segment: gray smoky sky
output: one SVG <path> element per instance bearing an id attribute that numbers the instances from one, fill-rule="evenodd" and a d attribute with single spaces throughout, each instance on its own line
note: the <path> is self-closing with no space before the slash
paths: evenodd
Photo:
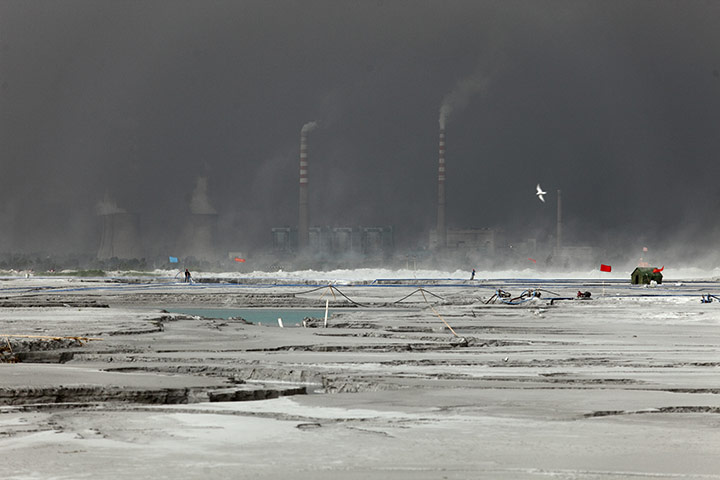
<path id="1" fill-rule="evenodd" d="M 720 201 L 720 28 L 720 1 L 377 0 L 227 1 L 1 0 L 0 15 L 0 251 L 92 252 L 98 248 L 101 221 L 96 212 L 102 202 L 137 215 L 146 241 L 160 250 L 182 231 L 199 178 L 206 178 L 208 202 L 218 215 L 224 249 L 240 251 L 269 243 L 271 226 L 298 225 L 299 132 L 310 119 L 318 125 L 308 136 L 311 225 L 395 225 L 397 246 L 416 247 L 424 242 L 436 219 L 438 115 L 445 100 L 456 99 L 447 126 L 447 222 L 449 227 L 501 227 L 513 238 L 547 238 L 554 233 L 556 189 L 562 189 L 566 240 L 571 243 L 681 245 L 694 251 L 710 247 L 720 234 L 715 217 Z M 548 192 L 546 205 L 539 203 L 534 193 L 537 182 Z"/>

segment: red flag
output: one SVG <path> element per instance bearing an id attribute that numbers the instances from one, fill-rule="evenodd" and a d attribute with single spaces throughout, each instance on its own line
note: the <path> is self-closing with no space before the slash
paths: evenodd
<path id="1" fill-rule="evenodd" d="M 607 272 L 611 272 L 611 266 L 609 265 L 601 264 L 600 269 L 600 271 Z"/>
<path id="2" fill-rule="evenodd" d="M 531 258 L 528 257 L 528 260 L 534 263 L 538 263 L 537 262 L 535 259 Z"/>
<path id="3" fill-rule="evenodd" d="M 236 262 L 245 262 L 245 259 L 243 258 L 235 257 L 234 260 Z"/>
<path id="4" fill-rule="evenodd" d="M 654 268 L 653 271 L 653 273 L 658 273 L 663 271 L 664 269 L 664 265 L 662 268 L 658 269 L 659 268 Z"/>

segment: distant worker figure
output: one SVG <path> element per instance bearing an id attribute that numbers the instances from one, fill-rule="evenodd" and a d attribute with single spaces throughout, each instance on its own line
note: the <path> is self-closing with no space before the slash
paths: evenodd
<path id="1" fill-rule="evenodd" d="M 185 281 L 186 283 L 190 283 L 191 281 L 191 275 L 188 269 L 186 269 L 184 274 L 185 276 Z"/>
<path id="2" fill-rule="evenodd" d="M 476 271 L 475 270 L 473 267 L 470 280 L 474 280 Z"/>

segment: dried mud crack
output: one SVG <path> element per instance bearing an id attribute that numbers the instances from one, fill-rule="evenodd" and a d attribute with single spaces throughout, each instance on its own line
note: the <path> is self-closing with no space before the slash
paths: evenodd
<path id="1" fill-rule="evenodd" d="M 268 387 L 264 386 L 244 386 L 221 388 L 137 388 L 94 385 L 69 386 L 5 387 L 0 388 L 0 406 L 34 405 L 39 406 L 45 404 L 91 404 L 101 402 L 169 405 L 205 402 L 232 402 L 262 400 L 292 395 L 307 394 L 306 388 L 302 386 Z"/>
<path id="2" fill-rule="evenodd" d="M 614 416 L 633 415 L 656 414 L 688 414 L 701 413 L 720 414 L 720 407 L 714 406 L 670 406 L 666 407 L 652 408 L 630 411 L 621 410 L 609 411 L 598 411 L 590 413 L 584 415 L 584 417 L 589 418 Z"/>

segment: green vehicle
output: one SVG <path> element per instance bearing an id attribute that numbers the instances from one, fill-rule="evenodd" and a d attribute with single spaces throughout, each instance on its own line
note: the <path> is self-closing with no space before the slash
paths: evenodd
<path id="1" fill-rule="evenodd" d="M 631 274 L 631 284 L 650 284 L 653 280 L 657 282 L 657 284 L 662 284 L 663 276 L 659 268 L 654 267 L 637 267 Z"/>

